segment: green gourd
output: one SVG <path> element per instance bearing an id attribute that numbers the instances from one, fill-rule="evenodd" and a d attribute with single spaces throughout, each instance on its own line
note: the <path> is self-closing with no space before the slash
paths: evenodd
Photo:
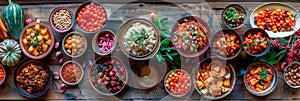
<path id="1" fill-rule="evenodd" d="M 7 6 L 3 9 L 2 10 L 2 18 L 5 24 L 5 25 L 13 39 L 18 40 L 20 37 L 21 31 L 23 30 L 24 26 L 24 12 L 20 6 L 19 5 L 14 3 L 10 0 L 8 0 L 9 5 Z"/>
<path id="2" fill-rule="evenodd" d="M 0 62 L 2 65 L 11 66 L 15 66 L 20 60 L 22 56 L 21 53 L 22 53 L 20 47 L 20 46 L 17 41 L 10 39 L 5 39 L 4 41 L 0 43 Z"/>

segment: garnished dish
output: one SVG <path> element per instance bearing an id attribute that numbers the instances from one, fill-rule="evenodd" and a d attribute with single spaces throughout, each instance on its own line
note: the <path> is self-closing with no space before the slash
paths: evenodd
<path id="1" fill-rule="evenodd" d="M 92 2 L 86 2 L 81 6 L 77 9 L 76 18 L 76 22 L 81 29 L 87 32 L 95 32 L 103 28 L 103 27 L 107 20 L 107 15 L 105 11 L 104 7 L 101 6 L 100 3 L 94 1 Z"/>
<path id="2" fill-rule="evenodd" d="M 243 44 L 244 46 L 244 50 L 250 54 L 255 55 L 257 55 L 263 53 L 267 48 L 270 42 L 270 40 L 267 33 L 263 30 L 258 28 L 254 28 L 249 30 L 244 34 Z"/>
<path id="3" fill-rule="evenodd" d="M 296 23 L 295 13 L 294 15 L 294 13 L 290 11 L 285 9 L 278 8 L 276 9 L 268 9 L 262 10 L 255 14 L 254 13 L 255 23 L 259 28 L 266 30 L 276 32 L 274 33 L 279 32 L 289 31 L 293 30 Z"/>
<path id="4" fill-rule="evenodd" d="M 21 47 L 24 53 L 28 56 L 35 59 L 39 59 L 44 57 L 50 53 L 53 47 L 54 41 L 54 36 L 53 34 L 45 24 L 39 23 L 31 23 L 24 28 L 22 32 L 20 41 Z"/>
<path id="5" fill-rule="evenodd" d="M 114 50 L 115 47 L 117 42 L 116 43 L 116 38 L 114 33 L 112 31 L 108 30 L 104 30 L 100 32 L 94 36 L 93 43 L 93 48 L 96 53 L 100 55 L 106 55 L 110 53 Z"/>
<path id="6" fill-rule="evenodd" d="M 174 35 L 172 42 L 173 41 L 175 46 L 181 51 L 188 53 L 193 54 L 197 53 L 202 50 L 207 46 L 209 46 L 208 37 L 208 32 L 206 28 L 199 22 L 195 18 L 191 17 L 192 18 L 187 18 L 180 22 L 178 22 L 179 25 L 175 32 L 173 33 Z"/>
<path id="7" fill-rule="evenodd" d="M 180 69 L 175 69 L 177 70 L 173 70 L 168 73 L 165 78 L 165 88 L 169 94 L 170 94 L 176 97 L 181 97 L 185 95 L 190 91 L 191 85 L 191 79 L 189 74 L 185 71 Z"/>
<path id="8" fill-rule="evenodd" d="M 227 59 L 231 59 L 238 55 L 241 50 L 241 42 L 242 44 L 240 37 L 235 31 L 228 29 L 224 29 L 215 34 L 215 35 L 212 42 L 212 48 L 213 52 L 215 52 L 218 57 L 221 57 Z"/>
<path id="9" fill-rule="evenodd" d="M 285 82 L 291 87 L 294 88 L 299 88 L 300 86 L 300 63 L 298 62 L 293 62 L 293 63 L 289 65 L 285 68 L 284 75 Z"/>
<path id="10" fill-rule="evenodd" d="M 246 13 L 245 9 L 241 6 L 237 4 L 230 4 L 232 5 L 228 5 L 224 10 L 222 14 L 222 18 L 225 24 L 230 28 L 235 28 L 233 29 L 239 28 L 244 24 L 246 17 Z"/>
<path id="11" fill-rule="evenodd" d="M 19 87 L 26 92 L 30 94 L 34 94 L 39 93 L 44 90 L 47 85 L 48 82 L 49 74 L 49 70 L 47 70 L 41 65 L 37 64 L 33 62 L 30 62 L 20 69 L 16 75 L 16 82 Z"/>
<path id="12" fill-rule="evenodd" d="M 70 85 L 75 85 L 79 83 L 83 77 L 84 73 L 83 69 L 82 69 L 81 65 L 76 62 L 72 61 L 68 61 L 70 62 L 67 62 L 64 64 L 63 65 L 61 68 L 60 73 L 62 80 L 66 83 Z"/>
<path id="13" fill-rule="evenodd" d="M 288 4 L 279 2 L 271 2 L 269 3 L 265 3 L 261 5 L 254 9 L 249 17 L 250 19 L 250 24 L 252 28 L 260 28 L 266 31 L 270 38 L 282 38 L 287 37 L 293 34 L 299 27 L 300 29 L 300 18 L 298 10 L 294 7 Z"/>
<path id="14" fill-rule="evenodd" d="M 73 24 L 72 17 L 73 19 L 72 12 L 67 8 L 61 7 L 57 7 L 59 8 L 54 9 L 51 14 L 50 17 L 50 23 L 52 27 L 56 30 L 60 32 L 65 32 L 69 30 L 69 28 L 70 30 Z"/>
<path id="15" fill-rule="evenodd" d="M 6 73 L 4 68 L 1 64 L 0 67 L 0 85 L 4 82 L 6 75 Z"/>
<path id="16" fill-rule="evenodd" d="M 72 32 L 68 34 L 67 34 L 64 39 L 63 42 L 63 47 L 64 51 L 68 56 L 73 57 L 77 57 L 82 55 L 86 49 L 87 45 L 86 40 L 84 36 L 84 35 L 81 34 L 76 32 Z"/>
<path id="17" fill-rule="evenodd" d="M 207 58 L 206 60 L 202 61 L 199 65 L 197 72 L 196 70 L 195 81 L 195 86 L 197 90 L 200 94 L 204 94 L 206 98 L 214 100 L 223 98 L 230 94 L 230 93 L 233 89 L 235 84 L 235 74 L 233 68 L 230 64 L 226 64 L 219 60 L 220 59 L 212 58 Z"/>
<path id="18" fill-rule="evenodd" d="M 249 65 L 246 71 L 245 70 L 244 79 L 244 83 L 248 91 L 253 94 L 257 96 L 264 96 L 270 94 L 275 88 L 277 84 L 277 74 L 272 65 L 266 62 L 258 61 Z"/>
<path id="19" fill-rule="evenodd" d="M 114 95 L 120 92 L 125 86 L 127 82 L 128 77 L 127 70 L 123 63 L 116 58 L 110 57 L 101 57 L 103 58 L 98 58 L 91 69 L 90 72 L 89 77 L 90 75 L 90 82 L 93 88 L 99 93 L 105 95 Z"/>

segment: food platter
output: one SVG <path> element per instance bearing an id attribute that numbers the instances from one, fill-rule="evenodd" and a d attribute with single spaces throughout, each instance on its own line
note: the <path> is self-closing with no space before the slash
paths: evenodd
<path id="1" fill-rule="evenodd" d="M 293 12 L 295 15 L 296 23 L 294 27 L 295 30 L 292 30 L 284 32 L 277 32 L 275 33 L 271 31 L 267 31 L 266 29 L 266 31 L 272 39 L 273 38 L 282 37 L 286 37 L 292 35 L 295 31 L 296 30 L 299 28 L 300 28 L 300 18 L 298 10 L 292 6 L 284 3 L 274 2 L 276 3 L 266 3 L 259 6 L 255 9 L 254 9 L 249 18 L 250 18 L 250 24 L 252 28 L 257 28 L 259 27 L 255 24 L 255 20 L 254 15 L 260 13 L 258 12 L 266 9 L 275 9 L 279 8 L 287 10 Z"/>

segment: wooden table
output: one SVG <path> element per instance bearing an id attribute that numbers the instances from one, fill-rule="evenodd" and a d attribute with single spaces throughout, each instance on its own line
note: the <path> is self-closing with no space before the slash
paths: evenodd
<path id="1" fill-rule="evenodd" d="M 206 21 L 209 25 L 214 33 L 225 27 L 220 21 L 221 13 L 224 7 L 229 4 L 236 3 L 246 6 L 248 17 L 253 9 L 262 4 L 264 2 L 201 2 L 190 0 L 192 1 L 186 3 L 178 1 L 173 4 L 161 2 L 157 3 L 153 2 L 139 3 L 131 3 L 119 1 L 115 2 L 116 1 L 111 2 L 106 0 L 101 2 L 105 8 L 109 16 L 109 20 L 110 20 L 105 28 L 107 28 L 117 32 L 120 25 L 129 18 L 138 17 L 150 18 L 149 14 L 154 11 L 158 13 L 159 17 L 170 17 L 170 24 L 173 25 L 175 21 L 184 15 L 187 14 L 198 16 Z M 155 87 L 147 89 L 139 89 L 129 86 L 128 86 L 118 95 L 111 97 L 103 96 L 94 91 L 88 81 L 88 74 L 91 67 L 85 67 L 85 76 L 81 83 L 77 86 L 69 86 L 68 91 L 72 92 L 76 96 L 76 99 L 84 99 L 88 100 L 103 99 L 143 100 L 147 99 L 160 100 L 167 100 L 188 99 L 195 100 L 204 99 L 203 96 L 199 95 L 194 89 L 187 95 L 181 98 L 175 98 L 167 94 L 163 86 L 163 82 L 161 82 Z M 279 82 L 275 91 L 269 95 L 264 97 L 257 97 L 250 94 L 244 86 L 242 77 L 238 75 L 236 84 L 232 93 L 223 100 L 300 100 L 300 90 L 288 88 L 283 79 L 282 71 L 278 69 L 278 76 Z M 25 18 L 40 18 L 42 22 L 44 22 L 48 24 L 50 12 L 56 7 L 63 6 L 70 8 L 74 13 L 83 0 L 73 0 L 74 2 L 65 1 L 65 2 L 55 4 L 51 3 L 47 4 L 41 3 L 40 1 L 36 3 L 29 0 L 28 2 L 18 1 L 16 2 L 21 3 L 25 13 Z M 4 84 L 0 86 L 0 100 L 9 99 L 22 100 L 26 99 L 17 92 L 12 81 L 12 77 L 15 67 L 5 67 L 8 75 Z M 59 85 L 63 82 L 60 80 L 54 80 L 54 83 L 48 93 L 38 99 L 60 100 L 67 99 L 64 94 L 57 93 L 55 86 Z M 59 71 L 60 67 L 55 56 L 55 50 L 52 54 L 43 60 L 47 62 L 52 71 Z M 237 62 L 233 61 L 228 61 L 235 64 L 235 69 L 244 68 L 254 59 L 250 58 Z M 84 56 L 85 59 L 92 61 L 98 57 L 93 51 L 90 45 Z M 127 65 L 129 65 L 129 59 L 123 55 L 118 47 L 112 54 L 114 56 L 120 56 L 121 60 Z M 248 29 L 251 27 L 247 19 L 246 25 L 236 31 L 241 35 Z M 183 63 L 184 69 L 190 73 L 195 66 L 193 65 L 187 65 Z M 286 2 L 299 10 L 300 10 L 300 2 Z M 55 32 L 56 40 L 57 41 L 61 42 L 62 38 L 66 33 L 60 34 Z M 195 59 L 199 61 L 208 56 L 210 56 L 210 51 L 205 54 Z M 129 79 L 128 84 L 132 85 L 136 83 L 133 79 Z M 191 59 L 182 57 L 182 61 L 186 61 L 195 60 Z M 3 9 L 4 1 L 0 1 L 0 9 Z M 91 34 L 85 36 L 90 40 L 94 36 Z M 72 59 L 70 60 L 82 61 L 82 59 Z M 73 30 L 80 31 L 75 26 Z M 64 57 L 66 61 L 71 58 Z M 92 42 L 88 41 L 89 46 Z M 132 67 L 126 67 L 130 70 Z M 54 0 L 54 2 L 58 2 L 58 0 Z"/>

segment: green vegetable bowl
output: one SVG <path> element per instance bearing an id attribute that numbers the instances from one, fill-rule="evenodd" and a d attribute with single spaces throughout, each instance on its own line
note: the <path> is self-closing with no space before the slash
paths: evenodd
<path id="1" fill-rule="evenodd" d="M 238 4 L 231 4 L 225 7 L 225 8 L 222 12 L 222 21 L 225 25 L 227 27 L 231 29 L 238 29 L 242 27 L 245 23 L 246 17 L 247 17 L 247 13 L 244 7 Z"/>

